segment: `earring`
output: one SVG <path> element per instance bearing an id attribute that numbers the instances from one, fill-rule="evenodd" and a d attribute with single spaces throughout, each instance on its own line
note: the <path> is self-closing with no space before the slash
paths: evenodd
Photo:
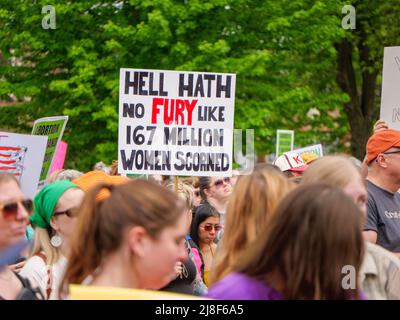
<path id="1" fill-rule="evenodd" d="M 57 235 L 52 236 L 50 240 L 51 245 L 56 248 L 57 248 L 62 244 L 62 240 L 61 237 L 56 234 Z"/>

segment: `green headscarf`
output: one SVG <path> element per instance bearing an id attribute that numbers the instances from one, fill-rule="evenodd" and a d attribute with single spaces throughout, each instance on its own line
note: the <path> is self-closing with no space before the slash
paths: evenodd
<path id="1" fill-rule="evenodd" d="M 35 226 L 42 228 L 48 228 L 50 225 L 50 221 L 53 214 L 54 209 L 58 201 L 61 196 L 67 189 L 74 188 L 80 188 L 75 184 L 67 180 L 63 180 L 57 182 L 51 183 L 47 185 L 35 196 L 34 201 L 34 212 L 30 218 L 30 222 Z"/>

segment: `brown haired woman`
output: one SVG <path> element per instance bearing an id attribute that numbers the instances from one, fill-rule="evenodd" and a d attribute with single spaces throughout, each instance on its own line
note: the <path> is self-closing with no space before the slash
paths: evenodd
<path id="1" fill-rule="evenodd" d="M 363 252 L 363 242 L 360 230 L 362 226 L 362 214 L 355 204 L 339 189 L 323 184 L 314 184 L 307 186 L 302 186 L 296 189 L 283 199 L 270 223 L 254 244 L 253 250 L 249 250 L 243 255 L 241 263 L 235 268 L 233 272 L 213 286 L 208 293 L 208 297 L 220 299 L 276 300 L 287 299 L 356 299 L 360 297 L 359 287 L 344 289 L 342 285 L 343 276 L 342 272 L 343 268 L 350 265 L 357 273 L 360 268 Z"/>
<path id="2" fill-rule="evenodd" d="M 187 222 L 187 231 L 188 233 L 185 239 L 185 243 L 188 253 L 188 258 L 184 261 L 179 261 L 176 267 L 177 275 L 176 279 L 172 280 L 167 286 L 160 290 L 169 291 L 194 295 L 202 295 L 206 293 L 207 289 L 203 282 L 202 273 L 202 268 L 204 264 L 200 252 L 200 250 L 191 238 L 189 234 L 192 220 L 192 211 L 194 195 L 192 187 L 183 183 L 178 183 L 177 187 L 175 191 L 178 197 L 185 201 L 187 205 L 187 213 L 188 217 Z M 174 183 L 167 186 L 170 190 L 174 190 Z"/>
<path id="3" fill-rule="evenodd" d="M 210 281 L 212 284 L 218 281 L 231 272 L 240 260 L 243 254 L 248 248 L 252 241 L 256 240 L 269 222 L 277 205 L 284 196 L 294 188 L 294 184 L 290 182 L 276 166 L 270 165 L 257 165 L 252 174 L 246 176 L 242 176 L 237 183 L 227 210 L 226 224 L 224 228 L 224 236 L 219 247 L 212 269 Z"/>
<path id="4" fill-rule="evenodd" d="M 391 252 L 376 244 L 365 241 L 365 253 L 362 266 L 359 274 L 362 288 L 366 296 L 369 300 L 400 299 L 400 260 Z M 313 162 L 303 176 L 303 183 L 307 184 L 322 181 L 326 182 L 341 189 L 350 197 L 363 213 L 366 218 L 367 215 L 367 192 L 364 179 L 361 174 L 361 168 L 357 168 L 353 163 L 353 159 L 342 156 L 325 156 Z"/>
<path id="5" fill-rule="evenodd" d="M 147 289 L 158 289 L 164 286 L 176 277 L 175 266 L 177 262 L 185 260 L 187 255 L 184 243 L 188 218 L 185 203 L 170 191 L 154 183 L 142 180 L 134 180 L 115 187 L 109 184 L 101 184 L 89 191 L 83 202 L 67 269 L 63 283 L 63 290 L 67 289 L 66 284 L 82 284 L 97 286 L 117 287 Z"/>
<path id="6" fill-rule="evenodd" d="M 213 242 L 216 238 L 218 233 L 222 230 L 222 226 L 220 223 L 220 216 L 214 207 L 205 204 L 201 204 L 196 210 L 191 226 L 190 235 L 195 244 L 200 248 L 200 252 L 204 262 L 204 274 L 203 278 L 205 283 L 208 287 L 208 283 L 210 272 L 217 249 L 217 244 Z"/>

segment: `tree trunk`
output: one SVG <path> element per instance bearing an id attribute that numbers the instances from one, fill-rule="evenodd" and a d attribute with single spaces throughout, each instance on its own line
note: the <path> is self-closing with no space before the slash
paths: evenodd
<path id="1" fill-rule="evenodd" d="M 371 124 L 366 126 L 366 121 L 363 119 L 350 119 L 351 137 L 351 151 L 352 155 L 362 161 L 364 159 L 366 152 L 366 146 L 368 139 L 370 135 L 370 130 L 368 130 Z"/>
<path id="2" fill-rule="evenodd" d="M 362 63 L 361 72 L 361 84 L 357 86 L 355 72 L 353 64 L 353 60 L 354 48 L 352 43 L 346 40 L 336 45 L 337 53 L 337 83 L 342 90 L 349 95 L 349 101 L 345 105 L 345 111 L 347 115 L 350 127 L 351 135 L 351 154 L 361 160 L 365 157 L 365 147 L 368 139 L 371 133 L 372 126 L 375 121 L 374 116 L 376 107 L 375 102 L 375 95 L 376 81 L 378 72 L 375 70 L 371 72 L 373 64 L 370 60 L 367 46 L 365 44 L 365 38 L 362 30 L 360 30 L 359 44 L 358 48 L 360 65 Z"/>

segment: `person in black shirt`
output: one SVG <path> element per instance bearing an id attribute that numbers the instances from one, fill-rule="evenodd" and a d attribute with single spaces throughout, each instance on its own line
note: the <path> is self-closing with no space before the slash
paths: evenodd
<path id="1" fill-rule="evenodd" d="M 203 282 L 204 272 L 204 262 L 200 252 L 200 250 L 188 234 L 185 239 L 185 243 L 188 253 L 188 257 L 185 261 L 176 263 L 176 278 L 163 288 L 160 290 L 167 291 L 188 294 L 200 295 L 205 293 L 207 289 Z M 185 201 L 188 208 L 193 208 L 193 202 L 194 196 L 192 188 L 185 184 L 179 183 L 176 191 L 177 195 Z M 188 222 L 187 229 L 189 233 L 192 220 L 192 210 L 188 209 L 187 213 L 188 215 Z M 173 188 L 173 185 L 169 185 L 170 188 Z"/>

